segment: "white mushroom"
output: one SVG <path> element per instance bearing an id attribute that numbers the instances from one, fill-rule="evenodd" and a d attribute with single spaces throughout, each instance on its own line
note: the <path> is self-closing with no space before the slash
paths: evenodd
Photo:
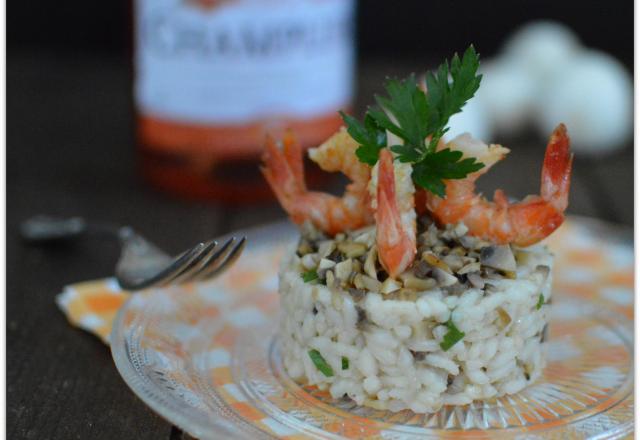
<path id="1" fill-rule="evenodd" d="M 509 245 L 494 245 L 490 246 L 482 247 L 480 258 L 481 265 L 506 272 L 515 272 L 517 268 L 516 262 L 512 251 Z"/>

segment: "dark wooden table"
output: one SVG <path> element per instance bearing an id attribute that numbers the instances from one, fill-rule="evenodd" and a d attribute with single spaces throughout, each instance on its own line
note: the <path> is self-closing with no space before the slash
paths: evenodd
<path id="1" fill-rule="evenodd" d="M 7 72 L 7 439 L 99 439 L 132 438 L 142 439 L 181 438 L 181 433 L 155 414 L 133 395 L 115 370 L 108 347 L 93 336 L 69 326 L 53 300 L 65 284 L 111 275 L 118 253 L 117 243 L 95 236 L 64 246 L 42 248 L 25 245 L 18 237 L 19 222 L 36 213 L 77 216 L 131 225 L 166 250 L 177 251 L 199 240 L 244 227 L 285 217 L 276 204 L 247 207 L 236 206 L 223 209 L 211 203 L 194 203 L 174 199 L 149 189 L 135 174 L 133 162 L 132 117 L 129 105 L 129 73 L 126 60 L 85 55 L 55 55 L 36 52 L 9 53 Z M 580 159 L 576 160 L 569 213 L 598 217 L 609 221 L 631 225 L 633 220 L 633 151 L 630 144 L 625 150 L 602 159 Z M 527 136 L 509 144 L 514 149 L 510 162 L 483 180 L 482 188 L 509 187 L 515 196 L 537 191 L 543 141 Z M 359 96 L 369 102 L 372 92 L 379 90 L 384 75 L 401 74 L 420 68 L 423 60 L 363 63 L 359 75 Z"/>

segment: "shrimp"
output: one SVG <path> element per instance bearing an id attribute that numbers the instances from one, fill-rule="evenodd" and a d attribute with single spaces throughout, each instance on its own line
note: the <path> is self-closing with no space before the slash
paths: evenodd
<path id="1" fill-rule="evenodd" d="M 376 197 L 372 200 L 372 204 L 375 209 L 375 218 L 377 226 L 376 239 L 379 261 L 390 277 L 394 278 L 405 270 L 414 260 L 416 252 L 416 214 L 414 208 L 414 186 L 412 182 L 410 165 L 393 161 L 393 156 L 389 149 L 382 149 L 380 153 L 378 164 L 373 170 L 370 186 L 370 192 L 376 192 Z"/>
<path id="2" fill-rule="evenodd" d="M 492 166 L 505 157 L 509 150 L 498 145 L 489 146 L 472 138 L 467 134 L 459 136 L 450 142 L 446 147 L 462 151 L 466 157 L 475 157 L 485 165 L 482 169 L 464 179 L 446 181 L 446 198 L 443 199 L 430 193 L 426 193 L 427 209 L 438 222 L 445 224 L 462 221 L 469 229 L 470 234 L 498 244 L 513 243 L 520 246 L 527 246 L 537 243 L 549 235 L 564 222 L 564 212 L 568 205 L 568 199 L 573 156 L 569 150 L 569 138 L 564 124 L 560 124 L 554 131 L 548 143 L 542 168 L 541 183 L 541 194 L 528 196 L 520 202 L 510 203 L 502 190 L 495 190 L 493 203 L 474 193 L 475 181 Z"/>
<path id="3" fill-rule="evenodd" d="M 355 151 L 358 145 L 343 128 L 335 134 L 319 147 L 309 150 L 309 157 L 325 171 L 341 171 L 353 181 L 347 187 L 342 198 L 330 194 L 308 190 L 304 181 L 303 154 L 301 146 L 294 138 L 291 132 L 287 132 L 283 140 L 282 150 L 271 137 L 267 137 L 265 150 L 262 158 L 264 165 L 260 168 L 279 201 L 294 223 L 299 224 L 309 221 L 319 229 L 331 235 L 347 230 L 356 229 L 373 222 L 367 190 L 367 185 L 370 174 L 370 167 L 358 161 Z"/>

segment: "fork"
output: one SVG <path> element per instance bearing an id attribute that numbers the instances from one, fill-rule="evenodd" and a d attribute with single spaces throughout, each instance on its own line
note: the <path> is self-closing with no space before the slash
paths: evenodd
<path id="1" fill-rule="evenodd" d="M 105 232 L 120 239 L 121 253 L 115 269 L 115 276 L 120 286 L 125 290 L 136 291 L 151 287 L 161 287 L 211 279 L 219 275 L 233 264 L 241 254 L 246 243 L 246 237 L 232 237 L 220 244 L 215 239 L 199 243 L 175 257 L 171 257 L 137 233 L 129 226 L 120 227 L 106 223 L 89 223 L 80 217 L 60 218 L 40 215 L 24 221 L 20 226 L 21 235 L 27 242 L 36 243 L 69 240 L 89 232 Z"/>

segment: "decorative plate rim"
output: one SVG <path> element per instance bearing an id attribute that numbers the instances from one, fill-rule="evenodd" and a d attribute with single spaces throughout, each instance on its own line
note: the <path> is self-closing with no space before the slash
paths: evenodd
<path id="1" fill-rule="evenodd" d="M 197 438 L 203 437 L 211 428 L 211 424 L 194 423 L 185 413 L 184 409 L 176 405 L 168 399 L 163 405 L 153 398 L 146 387 L 139 387 L 144 383 L 154 386 L 151 381 L 140 376 L 133 367 L 127 348 L 127 341 L 123 334 L 125 330 L 124 323 L 124 317 L 130 306 L 132 301 L 136 294 L 133 294 L 118 311 L 114 320 L 110 338 L 110 347 L 113 360 L 120 375 L 133 393 L 155 412 L 169 422 Z M 262 246 L 266 243 L 273 241 L 273 237 L 277 237 L 292 231 L 292 224 L 288 221 L 279 221 L 251 228 L 240 230 L 247 238 L 247 242 L 252 248 Z M 229 435 L 235 435 L 223 420 L 219 419 L 212 423 L 223 433 Z M 217 241 L 222 241 L 238 234 L 233 232 L 220 237 Z M 123 344 L 113 343 L 117 341 L 123 341 Z M 148 392 L 139 392 L 143 390 Z M 269 237 L 268 241 L 265 237 Z"/>
<path id="2" fill-rule="evenodd" d="M 157 414 L 195 437 L 204 438 L 214 429 L 218 435 L 224 435 L 230 438 L 238 438 L 239 434 L 236 425 L 221 418 L 204 422 L 198 421 L 191 417 L 187 408 L 179 405 L 173 400 L 169 398 L 162 398 L 162 390 L 147 376 L 142 375 L 134 368 L 129 349 L 125 331 L 140 331 L 139 326 L 129 325 L 125 326 L 124 319 L 127 312 L 130 308 L 135 294 L 121 308 L 115 317 L 110 338 L 111 342 L 111 351 L 117 370 L 132 391 Z M 287 221 L 281 221 L 241 231 L 248 239 L 253 249 L 257 249 L 265 244 L 273 243 L 279 237 L 291 239 L 292 225 Z M 613 242 L 629 242 L 624 240 L 628 236 L 628 231 L 618 229 L 615 225 L 596 219 L 587 217 L 571 216 L 577 223 L 586 225 L 591 229 L 602 229 L 615 231 Z M 633 431 L 634 421 L 630 420 L 630 427 L 623 427 L 616 433 L 609 433 L 615 437 Z M 625 318 L 633 328 L 635 321 Z M 619 401 L 627 400 L 628 395 Z M 145 295 L 154 295 L 152 291 Z M 612 309 L 606 311 L 616 313 Z M 604 438 L 610 438 L 606 434 Z M 152 389 L 160 392 L 150 391 Z"/>

